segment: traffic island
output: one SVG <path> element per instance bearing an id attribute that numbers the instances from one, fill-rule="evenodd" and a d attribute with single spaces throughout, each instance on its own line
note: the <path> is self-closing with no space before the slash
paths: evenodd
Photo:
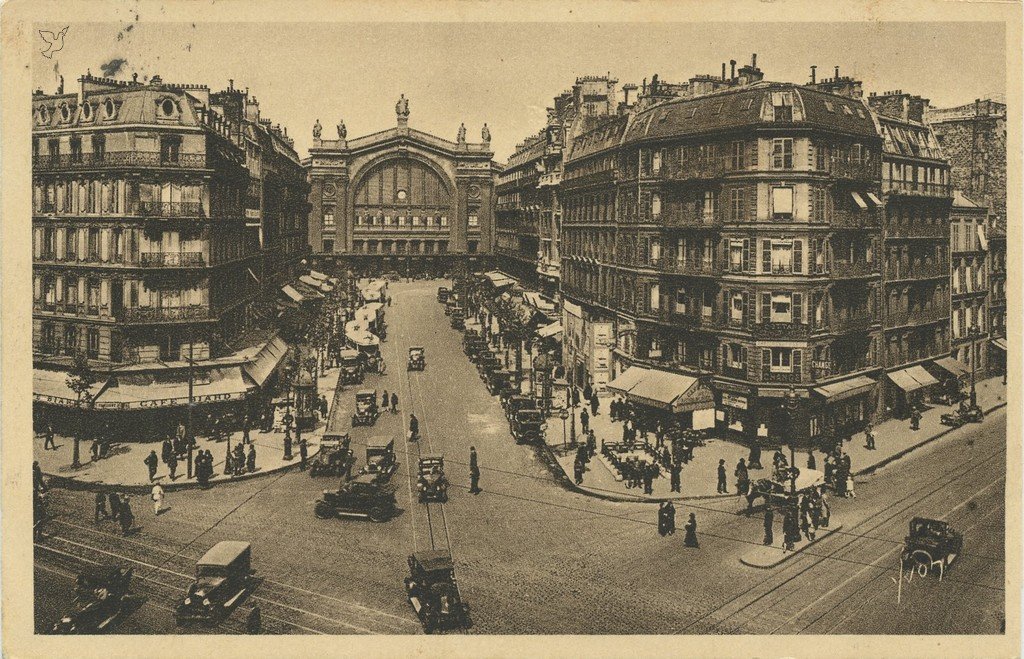
<path id="1" fill-rule="evenodd" d="M 784 551 L 781 545 L 760 546 L 752 549 L 739 558 L 740 563 L 747 566 L 760 569 L 772 569 L 798 555 L 806 549 L 820 542 L 831 535 L 842 530 L 843 526 L 839 525 L 834 527 L 824 528 L 819 528 L 814 539 L 797 545 L 792 551 Z"/>

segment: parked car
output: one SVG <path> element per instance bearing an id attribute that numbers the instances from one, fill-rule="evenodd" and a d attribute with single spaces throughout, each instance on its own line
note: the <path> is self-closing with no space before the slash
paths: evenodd
<path id="1" fill-rule="evenodd" d="M 98 565 L 88 567 L 78 574 L 74 590 L 75 598 L 70 607 L 53 626 L 52 632 L 56 634 L 93 634 L 107 631 L 123 611 L 129 590 L 133 569 L 112 565 Z"/>
<path id="2" fill-rule="evenodd" d="M 465 330 L 465 320 L 466 318 L 464 309 L 461 307 L 456 307 L 452 309 L 450 316 L 450 323 L 452 328 L 458 330 Z"/>
<path id="3" fill-rule="evenodd" d="M 368 390 L 359 390 L 355 395 L 355 410 L 352 416 L 351 423 L 353 427 L 359 425 L 365 425 L 374 426 L 380 414 L 377 403 L 378 397 L 376 390 Z"/>
<path id="4" fill-rule="evenodd" d="M 360 517 L 375 522 L 383 522 L 392 518 L 397 510 L 394 484 L 379 482 L 374 474 L 361 474 L 344 484 L 337 490 L 324 490 L 321 497 L 314 506 L 314 513 L 318 518 L 325 519 L 335 517 Z"/>
<path id="5" fill-rule="evenodd" d="M 424 455 L 419 459 L 417 487 L 419 494 L 420 503 L 435 502 L 446 502 L 448 498 L 448 482 L 444 470 L 444 458 L 440 455 Z"/>
<path id="6" fill-rule="evenodd" d="M 366 359 L 363 353 L 355 349 L 344 349 L 339 352 L 339 364 L 340 368 L 339 379 L 344 384 L 362 384 L 364 377 L 365 363 Z"/>
<path id="7" fill-rule="evenodd" d="M 448 288 L 443 286 L 438 288 L 437 293 L 437 301 L 443 304 L 447 301 L 450 292 Z"/>
<path id="8" fill-rule="evenodd" d="M 408 353 L 408 365 L 407 367 L 409 371 L 421 371 L 425 370 L 425 349 L 421 346 L 414 346 L 409 348 Z"/>
<path id="9" fill-rule="evenodd" d="M 427 634 L 440 629 L 467 628 L 472 625 L 468 603 L 463 603 L 454 572 L 454 565 L 450 552 L 443 550 L 430 550 L 415 553 L 408 558 L 410 574 L 405 580 L 408 599 Z"/>
<path id="10" fill-rule="evenodd" d="M 980 423 L 983 419 L 984 415 L 982 409 L 978 405 L 969 406 L 962 402 L 959 408 L 952 412 L 942 414 L 940 418 L 940 422 L 945 425 L 957 428 L 969 423 Z"/>
<path id="11" fill-rule="evenodd" d="M 178 625 L 193 622 L 216 622 L 227 616 L 249 591 L 254 584 L 253 573 L 251 566 L 251 543 L 240 541 L 222 541 L 213 546 L 197 563 L 195 580 L 189 587 L 184 598 L 175 611 L 175 620 Z"/>
<path id="12" fill-rule="evenodd" d="M 514 438 L 517 443 L 538 443 L 544 438 L 545 421 L 543 413 L 539 410 L 535 409 L 519 409 L 511 419 L 511 431 Z"/>
<path id="13" fill-rule="evenodd" d="M 356 459 L 353 452 L 350 448 L 350 437 L 348 433 L 333 433 L 324 435 L 320 443 L 320 449 L 311 462 L 309 472 L 312 477 L 324 475 L 340 476 L 347 480 L 351 475 L 351 471 Z"/>
<path id="14" fill-rule="evenodd" d="M 374 436 L 369 439 L 366 446 L 366 463 L 360 473 L 372 475 L 381 482 L 387 482 L 397 469 L 398 465 L 394 449 L 394 438 L 390 436 Z"/>
<path id="15" fill-rule="evenodd" d="M 520 394 L 514 394 L 504 399 L 504 407 L 507 417 L 510 421 L 514 418 L 516 413 L 521 410 L 533 409 L 537 409 L 537 399 L 531 396 Z"/>
<path id="16" fill-rule="evenodd" d="M 962 553 L 963 543 L 963 535 L 952 527 L 947 521 L 916 517 L 911 520 L 908 534 L 905 538 L 902 559 L 904 569 L 916 569 L 922 577 L 935 571 L 939 574 L 940 580 Z"/>

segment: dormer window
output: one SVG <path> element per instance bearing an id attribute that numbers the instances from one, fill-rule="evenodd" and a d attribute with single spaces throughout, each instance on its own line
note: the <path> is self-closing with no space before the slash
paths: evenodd
<path id="1" fill-rule="evenodd" d="M 69 122 L 71 115 L 71 111 L 69 107 L 65 102 L 60 105 L 60 114 L 62 122 Z"/>
<path id="2" fill-rule="evenodd" d="M 175 112 L 175 107 L 174 102 L 170 99 L 165 99 L 160 103 L 160 107 L 162 115 L 166 117 L 172 117 Z"/>
<path id="3" fill-rule="evenodd" d="M 854 115 L 852 110 L 849 106 L 845 105 L 843 105 L 843 109 L 844 113 L 850 116 Z"/>
<path id="4" fill-rule="evenodd" d="M 90 121 L 93 115 L 92 108 L 91 104 L 85 102 L 82 106 L 82 119 L 86 121 Z"/>
<path id="5" fill-rule="evenodd" d="M 38 117 L 39 123 L 44 125 L 48 123 L 49 119 L 49 113 L 46 106 L 40 106 L 38 112 Z"/>
<path id="6" fill-rule="evenodd" d="M 113 101 L 108 98 L 104 103 L 104 118 L 109 120 L 115 118 L 117 109 Z"/>
<path id="7" fill-rule="evenodd" d="M 793 101 L 792 92 L 772 92 L 772 101 L 774 108 L 774 120 L 789 122 L 793 121 Z"/>
<path id="8" fill-rule="evenodd" d="M 825 107 L 828 112 L 832 113 L 836 112 L 833 103 L 830 101 L 825 101 L 824 103 Z"/>

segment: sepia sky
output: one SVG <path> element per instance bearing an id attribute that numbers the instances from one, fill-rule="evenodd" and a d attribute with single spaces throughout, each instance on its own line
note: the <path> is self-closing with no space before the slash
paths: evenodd
<path id="1" fill-rule="evenodd" d="M 454 140 L 460 122 L 466 123 L 469 141 L 479 140 L 481 124 L 489 123 L 496 160 L 505 161 L 519 141 L 541 129 L 552 97 L 571 86 L 576 76 L 610 74 L 621 82 L 639 82 L 655 73 L 667 82 L 681 82 L 696 74 L 721 74 L 721 63 L 732 58 L 745 65 L 754 51 L 767 80 L 807 82 L 810 64 L 818 65 L 818 79 L 832 76 L 834 67 L 863 80 L 865 93 L 900 89 L 930 98 L 935 106 L 949 106 L 1005 94 L 1004 28 L 998 23 L 674 23 L 670 24 L 462 23 L 286 23 L 270 26 L 248 23 L 153 23 L 129 10 L 127 3 L 118 22 L 70 24 L 63 49 L 50 60 L 36 53 L 33 60 L 33 85 L 53 93 L 58 72 L 65 77 L 65 91 L 72 91 L 86 69 L 99 76 L 106 63 L 125 60 L 113 77 L 128 80 L 135 71 L 141 80 L 158 73 L 167 82 L 208 84 L 213 92 L 226 87 L 229 77 L 259 98 L 262 116 L 287 127 L 302 157 L 311 144 L 311 126 L 319 117 L 326 137 L 334 138 L 337 120 L 344 118 L 350 138 L 395 126 L 394 104 L 402 92 L 410 99 L 410 126 Z M 35 27 L 57 31 L 64 25 L 46 24 Z"/>

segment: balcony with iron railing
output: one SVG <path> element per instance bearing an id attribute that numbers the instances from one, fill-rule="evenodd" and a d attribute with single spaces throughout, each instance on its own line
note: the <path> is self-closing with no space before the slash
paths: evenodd
<path id="1" fill-rule="evenodd" d="M 881 214 L 879 210 L 875 209 L 859 211 L 851 211 L 836 209 L 831 213 L 831 221 L 830 225 L 834 228 L 851 229 L 877 229 L 881 227 Z"/>
<path id="2" fill-rule="evenodd" d="M 689 161 L 685 163 L 673 162 L 664 163 L 659 169 L 643 173 L 640 178 L 655 178 L 668 181 L 684 181 L 691 180 L 704 181 L 721 177 L 727 172 L 725 161 L 721 158 L 716 158 L 712 160 L 698 161 Z"/>
<path id="3" fill-rule="evenodd" d="M 879 272 L 876 263 L 873 261 L 859 260 L 861 261 L 833 261 L 831 267 L 831 277 L 834 279 L 852 279 L 878 276 Z"/>
<path id="4" fill-rule="evenodd" d="M 887 312 L 884 322 L 886 328 L 893 328 L 905 326 L 920 325 L 941 321 L 949 322 L 951 315 L 948 307 L 943 307 L 912 310 L 891 310 Z"/>
<path id="5" fill-rule="evenodd" d="M 866 358 L 851 364 L 840 365 L 827 361 L 818 361 L 812 362 L 810 374 L 813 382 L 822 382 L 854 374 L 860 372 L 872 369 L 878 367 L 870 363 Z"/>
<path id="6" fill-rule="evenodd" d="M 945 278 L 951 276 L 950 261 L 941 261 L 940 262 L 912 263 L 894 262 L 886 264 L 886 281 L 917 280 L 922 280 L 938 278 Z"/>
<path id="7" fill-rule="evenodd" d="M 651 259 L 653 266 L 664 273 L 698 277 L 716 277 L 721 274 L 721 269 L 714 260 L 680 260 L 676 258 L 668 257 L 669 258 Z"/>
<path id="8" fill-rule="evenodd" d="M 854 162 L 845 162 L 826 160 L 824 170 L 817 168 L 817 163 L 814 164 L 813 172 L 818 173 L 826 173 L 835 178 L 840 178 L 864 181 L 877 181 L 880 177 L 880 171 L 876 163 L 871 161 L 858 163 Z"/>
<path id="9" fill-rule="evenodd" d="M 33 170 L 41 171 L 76 170 L 109 167 L 139 167 L 206 168 L 206 154 L 133 151 L 103 151 L 101 152 L 60 154 L 52 155 L 37 155 L 33 157 Z"/>
<path id="10" fill-rule="evenodd" d="M 137 214 L 144 217 L 202 218 L 206 216 L 201 202 L 145 201 L 138 201 Z"/>
<path id="11" fill-rule="evenodd" d="M 889 180 L 883 180 L 883 191 L 888 194 L 892 194 L 908 196 L 941 197 L 947 198 L 952 196 L 950 185 L 938 183 L 928 183 L 911 181 Z"/>
<path id="12" fill-rule="evenodd" d="M 820 329 L 829 330 L 834 334 L 841 334 L 868 331 L 871 327 L 879 322 L 878 318 L 873 315 L 870 311 L 865 310 L 857 313 L 833 313 L 829 318 L 829 322 L 823 325 Z"/>
<path id="13" fill-rule="evenodd" d="M 913 223 L 890 224 L 886 227 L 885 234 L 885 239 L 941 239 L 948 242 L 949 236 L 949 230 L 948 226 L 941 223 L 932 223 L 928 224 L 917 222 Z"/>
<path id="14" fill-rule="evenodd" d="M 200 305 L 195 306 L 173 307 L 142 307 L 124 308 L 119 315 L 119 319 L 127 323 L 149 324 L 154 323 L 173 323 L 215 319 L 216 315 L 209 307 Z"/>
<path id="15" fill-rule="evenodd" d="M 724 212 L 695 212 L 683 210 L 665 209 L 657 216 L 653 218 L 654 222 L 662 225 L 667 228 L 698 229 L 720 229 L 724 222 Z"/>
<path id="16" fill-rule="evenodd" d="M 203 252 L 166 252 L 158 251 L 156 252 L 145 252 L 140 254 L 140 264 L 144 267 L 185 268 L 196 268 L 205 266 L 205 258 Z"/>

